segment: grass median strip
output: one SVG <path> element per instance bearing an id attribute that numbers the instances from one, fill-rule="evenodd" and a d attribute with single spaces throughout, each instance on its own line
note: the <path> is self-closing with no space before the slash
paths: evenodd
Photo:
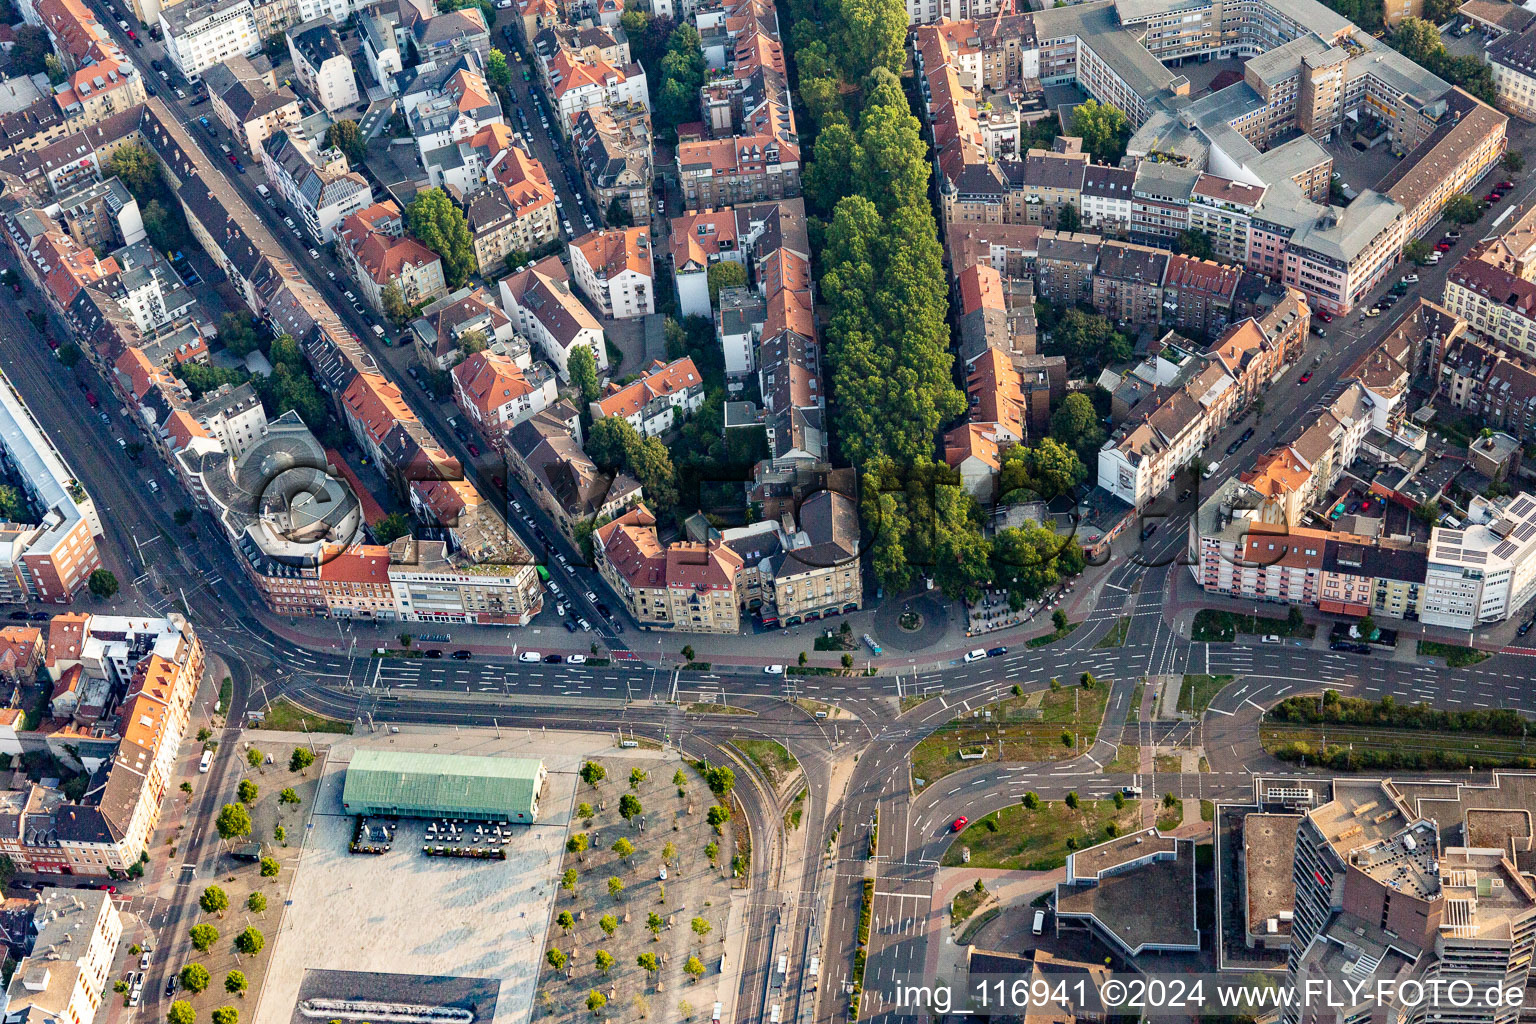
<path id="1" fill-rule="evenodd" d="M 348 734 L 352 732 L 352 724 L 305 711 L 286 699 L 279 699 L 264 709 L 262 721 L 253 724 L 254 728 L 281 731 Z"/>
<path id="2" fill-rule="evenodd" d="M 1095 649 L 1116 648 L 1120 647 L 1124 644 L 1130 621 L 1129 617 L 1120 617 L 1110 631 L 1094 645 Z"/>
<path id="3" fill-rule="evenodd" d="M 1296 617 L 1282 619 L 1240 614 L 1213 609 L 1202 609 L 1196 613 L 1192 626 L 1192 641 L 1197 642 L 1229 642 L 1235 640 L 1237 633 L 1266 635 L 1271 634 L 1287 637 L 1310 639 L 1315 635 L 1315 626 Z"/>
<path id="4" fill-rule="evenodd" d="M 1423 640 L 1419 640 L 1417 650 L 1418 655 L 1445 658 L 1448 668 L 1465 667 L 1476 664 L 1490 657 L 1488 653 L 1470 647 Z"/>
<path id="5" fill-rule="evenodd" d="M 1119 808 L 1114 800 L 1083 800 L 1075 810 L 1062 801 L 1042 801 L 1034 811 L 1018 803 L 971 823 L 951 845 L 942 859 L 943 867 L 963 866 L 962 848 L 970 848 L 969 867 L 1017 870 L 1050 870 L 1063 865 L 1069 852 L 1091 846 L 1139 827 L 1140 814 L 1135 800 L 1122 800 Z"/>
<path id="6" fill-rule="evenodd" d="M 1299 695 L 1280 702 L 1266 714 L 1260 733 L 1264 749 L 1282 760 L 1318 764 L 1338 770 L 1536 767 L 1536 743 L 1526 737 L 1527 725 L 1517 712 L 1507 709 L 1445 711 L 1422 704 L 1405 705 L 1388 698 L 1378 701 L 1339 696 L 1334 690 L 1319 694 Z"/>
<path id="7" fill-rule="evenodd" d="M 1183 678 L 1177 709 L 1197 716 L 1203 714 L 1210 702 L 1218 692 L 1233 681 L 1234 676 L 1228 675 L 1186 674 Z"/>
<path id="8" fill-rule="evenodd" d="M 754 739 L 736 737 L 731 740 L 732 745 L 744 753 L 774 786 L 778 786 L 782 780 L 798 770 L 798 763 L 783 745 L 774 740 Z"/>
<path id="9" fill-rule="evenodd" d="M 1109 689 L 1108 681 L 1099 681 L 1091 688 L 1075 685 L 1017 695 L 975 710 L 971 715 L 949 721 L 919 743 L 912 756 L 912 775 L 928 784 L 975 761 L 1046 761 L 1068 759 L 1092 745 L 1103 717 Z M 981 753 L 980 757 L 962 758 L 961 753 Z"/>

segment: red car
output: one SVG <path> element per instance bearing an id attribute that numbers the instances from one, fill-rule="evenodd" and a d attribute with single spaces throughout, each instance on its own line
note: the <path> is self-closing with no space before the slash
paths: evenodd
<path id="1" fill-rule="evenodd" d="M 963 830 L 968 824 L 968 818 L 962 815 L 956 818 L 952 824 L 952 831 L 957 833 Z"/>
<path id="2" fill-rule="evenodd" d="M 1441 252 L 1448 252 L 1452 247 L 1451 243 L 1445 242 L 1436 243 L 1435 250 Z"/>
<path id="3" fill-rule="evenodd" d="M 95 886 L 96 889 L 107 892 L 110 894 L 114 894 L 118 891 L 116 885 L 106 884 L 102 884 Z"/>
<path id="4" fill-rule="evenodd" d="M 468 443 L 468 449 L 473 457 L 479 457 L 481 453 L 477 445 L 473 443 Z"/>
<path id="5" fill-rule="evenodd" d="M 1307 384 L 1312 378 L 1312 374 L 1309 371 L 1300 377 L 1298 383 L 1301 384 Z"/>
<path id="6" fill-rule="evenodd" d="M 131 40 L 136 41 L 138 37 L 133 29 L 127 29 L 127 37 Z"/>
<path id="7" fill-rule="evenodd" d="M 236 156 L 232 153 L 226 154 L 228 160 L 232 165 L 236 163 Z"/>
<path id="8" fill-rule="evenodd" d="M 1504 190 L 1515 188 L 1515 182 L 1506 180 L 1498 183 L 1497 188 Z"/>
<path id="9" fill-rule="evenodd" d="M 1334 318 L 1332 314 L 1325 310 L 1319 310 L 1317 314 L 1319 318 L 1325 323 L 1331 323 Z"/>
<path id="10" fill-rule="evenodd" d="M 500 475 L 492 477 L 493 485 L 498 489 L 505 489 L 505 484 L 504 480 Z"/>
<path id="11" fill-rule="evenodd" d="M 1501 198 L 1499 194 L 1495 192 L 1490 192 L 1483 197 L 1484 202 L 1492 203 L 1497 201 Z"/>

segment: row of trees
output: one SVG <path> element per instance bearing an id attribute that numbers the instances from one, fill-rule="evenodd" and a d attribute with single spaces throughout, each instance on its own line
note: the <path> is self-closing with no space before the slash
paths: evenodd
<path id="1" fill-rule="evenodd" d="M 1017 602 L 1035 596 L 1084 564 L 1080 548 L 1046 528 L 1006 530 L 989 540 L 984 512 L 947 466 L 933 458 L 939 429 L 964 413 L 967 402 L 952 377 L 946 282 L 936 224 L 928 196 L 931 167 L 921 129 L 899 79 L 907 24 L 906 9 L 898 0 L 791 0 L 791 43 L 798 69 L 799 96 L 816 131 L 813 159 L 803 179 L 807 201 L 826 223 L 812 223 L 813 238 L 821 236 L 823 295 L 829 310 L 826 333 L 838 440 L 843 457 L 863 470 L 861 517 L 870 537 L 873 569 L 883 585 L 900 591 L 914 583 L 918 567 L 932 567 L 933 580 L 950 596 L 975 596 L 983 583 L 1004 585 Z M 1076 482 L 1085 475 L 1076 453 L 1057 444 L 1053 449 L 1016 456 L 1034 473 Z M 1128 134 L 1123 113 L 1095 105 L 1083 112 L 1084 129 L 1107 156 Z M 1098 444 L 1091 428 L 1096 422 L 1090 402 L 1086 413 L 1075 404 L 1065 419 L 1077 426 L 1074 443 Z M 1022 467 L 1013 473 L 1021 482 L 1033 479 Z M 1071 339 L 1086 348 L 1090 338 Z"/>
<path id="2" fill-rule="evenodd" d="M 1440 77 L 1458 86 L 1487 103 L 1492 104 L 1497 99 L 1490 66 L 1477 56 L 1454 56 L 1445 48 L 1437 26 L 1424 18 L 1408 17 L 1401 21 L 1388 39 L 1391 46 Z"/>

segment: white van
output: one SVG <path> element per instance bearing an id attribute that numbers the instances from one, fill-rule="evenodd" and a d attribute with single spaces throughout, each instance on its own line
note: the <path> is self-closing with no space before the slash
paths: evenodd
<path id="1" fill-rule="evenodd" d="M 1043 935 L 1045 920 L 1045 914 L 1043 910 L 1038 910 L 1034 913 L 1032 928 L 1032 934 L 1036 936 Z"/>
<path id="2" fill-rule="evenodd" d="M 987 657 L 985 649 L 976 649 L 964 655 L 964 661 L 967 663 L 983 660 Z"/>
<path id="3" fill-rule="evenodd" d="M 269 198 L 270 193 L 267 187 L 263 184 L 257 183 L 256 189 L 263 198 Z"/>
<path id="4" fill-rule="evenodd" d="M 204 749 L 202 756 L 199 769 L 199 773 L 208 773 L 214 753 L 212 749 Z"/>

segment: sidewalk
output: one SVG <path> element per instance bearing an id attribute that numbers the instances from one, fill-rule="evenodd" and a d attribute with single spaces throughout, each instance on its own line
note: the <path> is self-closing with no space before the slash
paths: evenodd
<path id="1" fill-rule="evenodd" d="M 1289 612 L 1291 605 L 1206 593 L 1196 582 L 1186 567 L 1175 573 L 1174 593 L 1165 606 L 1165 615 L 1180 636 L 1190 639 L 1194 616 L 1200 609 L 1207 608 L 1247 615 L 1257 612 L 1260 617 L 1284 618 Z M 1494 653 L 1504 650 L 1513 640 L 1521 618 L 1517 616 L 1476 633 L 1470 640 L 1466 631 L 1385 618 L 1378 620 L 1379 627 L 1399 630 L 1398 652 L 1407 651 L 1408 657 L 1396 660 L 1416 660 L 1416 641 L 1424 640 L 1471 647 Z M 1318 626 L 1313 648 L 1327 649 L 1329 630 L 1343 618 L 1306 607 L 1301 609 L 1305 621 Z"/>

